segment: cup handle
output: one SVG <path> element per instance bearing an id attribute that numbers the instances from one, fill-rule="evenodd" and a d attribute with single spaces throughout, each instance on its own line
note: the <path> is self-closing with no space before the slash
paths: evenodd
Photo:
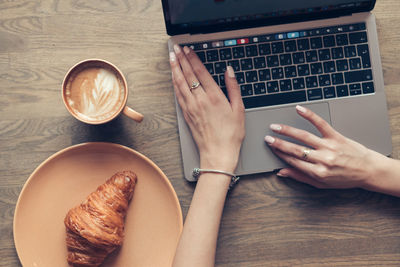
<path id="1" fill-rule="evenodd" d="M 127 106 L 125 106 L 122 112 L 122 113 L 135 121 L 139 123 L 143 120 L 144 116 L 140 113 L 139 113 L 132 109 Z"/>

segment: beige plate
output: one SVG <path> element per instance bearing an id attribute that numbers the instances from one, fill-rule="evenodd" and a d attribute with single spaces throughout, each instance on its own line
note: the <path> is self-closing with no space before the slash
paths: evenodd
<path id="1" fill-rule="evenodd" d="M 138 152 L 120 145 L 108 143 L 86 143 L 67 148 L 53 155 L 39 166 L 32 174 L 24 186 L 17 202 L 14 219 L 14 241 L 18 255 L 23 266 L 42 267 L 64 267 L 68 266 L 66 259 L 67 251 L 65 241 L 65 228 L 63 221 L 68 210 L 81 202 L 101 184 L 118 171 L 127 170 L 133 170 L 138 175 L 138 182 L 127 214 L 125 226 L 125 238 L 122 248 L 110 255 L 102 266 L 171 266 L 175 250 L 182 227 L 182 215 L 180 205 L 175 192 L 168 179 L 158 167 L 150 160 Z"/>

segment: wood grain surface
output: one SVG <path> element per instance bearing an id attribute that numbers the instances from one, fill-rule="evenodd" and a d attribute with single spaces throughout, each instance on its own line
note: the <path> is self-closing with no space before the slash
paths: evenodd
<path id="1" fill-rule="evenodd" d="M 168 61 L 167 40 L 160 1 L 152 0 L 0 0 L 0 260 L 0 266 L 20 266 L 13 242 L 13 215 L 18 196 L 27 178 L 40 163 L 54 153 L 68 146 L 89 141 L 103 141 L 119 143 L 140 151 L 154 161 L 169 177 L 178 195 L 185 216 L 189 207 L 194 186 L 186 182 L 183 176 L 175 108 Z M 230 194 L 226 204 L 220 232 L 216 261 L 218 266 L 400 266 L 400 199 L 362 190 L 320 190 L 286 179 L 279 179 L 270 173 L 245 177 Z M 104 126 L 89 126 L 79 122 L 67 113 L 62 102 L 60 91 L 63 78 L 67 70 L 75 63 L 86 58 L 102 58 L 116 64 L 126 76 L 130 89 L 128 104 L 145 115 L 145 119 L 140 125 L 122 116 Z M 393 157 L 400 159 L 400 35 L 400 0 L 379 0 L 374 11 L 377 21 L 393 141 Z"/>

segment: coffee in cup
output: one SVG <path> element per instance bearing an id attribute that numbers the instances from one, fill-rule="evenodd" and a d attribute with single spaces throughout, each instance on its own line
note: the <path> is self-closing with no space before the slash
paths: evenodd
<path id="1" fill-rule="evenodd" d="M 112 64 L 103 60 L 95 59 L 91 59 L 80 62 L 70 69 L 64 79 L 62 94 L 65 106 L 72 115 L 79 120 L 91 124 L 99 124 L 107 122 L 118 116 L 121 112 L 138 122 L 143 119 L 143 115 L 126 106 L 128 92 L 126 80 L 122 73 Z"/>

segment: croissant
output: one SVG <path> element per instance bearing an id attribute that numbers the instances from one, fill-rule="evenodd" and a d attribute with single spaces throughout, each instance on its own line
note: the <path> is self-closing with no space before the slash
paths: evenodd
<path id="1" fill-rule="evenodd" d="M 103 184 L 98 187 L 96 191 L 90 194 L 83 203 L 69 210 L 64 220 L 67 235 L 66 240 L 68 252 L 67 260 L 70 265 L 77 267 L 99 266 L 109 254 L 122 244 L 124 235 L 124 219 L 126 215 L 128 206 L 133 194 L 134 189 L 137 182 L 137 177 L 135 173 L 131 171 L 123 171 L 115 174 Z"/>

